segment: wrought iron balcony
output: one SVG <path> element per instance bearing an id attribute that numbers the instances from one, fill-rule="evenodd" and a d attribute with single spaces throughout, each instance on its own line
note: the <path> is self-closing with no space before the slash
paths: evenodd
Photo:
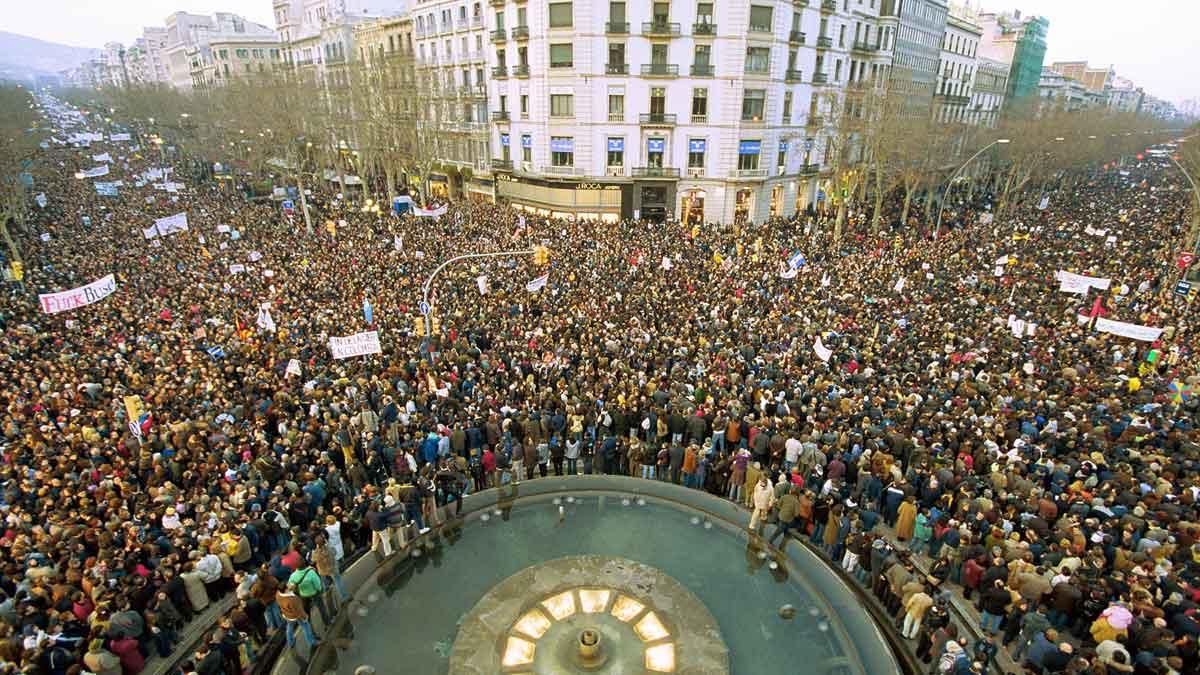
<path id="1" fill-rule="evenodd" d="M 878 51 L 878 47 L 871 43 L 863 41 L 855 41 L 852 46 L 852 51 L 867 53 L 872 53 Z"/>
<path id="2" fill-rule="evenodd" d="M 491 71 L 492 77 L 496 79 L 505 79 L 508 75 L 506 66 L 494 66 Z"/>
<path id="3" fill-rule="evenodd" d="M 714 66 L 710 64 L 692 64 L 690 72 L 693 77 L 712 77 L 714 74 Z"/>
<path id="4" fill-rule="evenodd" d="M 505 0 L 490 0 L 490 5 L 493 7 L 503 7 L 505 4 Z"/>
<path id="5" fill-rule="evenodd" d="M 512 38 L 515 40 L 529 39 L 529 27 L 526 25 L 521 25 L 513 28 L 511 32 Z"/>
<path id="6" fill-rule="evenodd" d="M 703 23 L 695 23 L 693 26 L 693 35 L 698 36 L 714 36 L 716 33 L 716 25 L 709 22 L 705 22 Z"/>
<path id="7" fill-rule="evenodd" d="M 490 163 L 492 170 L 500 170 L 513 171 L 513 164 L 512 160 L 498 159 L 493 158 Z"/>
<path id="8" fill-rule="evenodd" d="M 820 164 L 802 164 L 799 169 L 799 174 L 804 175 L 812 175 L 820 173 Z"/>
<path id="9" fill-rule="evenodd" d="M 826 73 L 818 72 L 813 74 L 812 78 L 812 82 L 814 85 L 825 84 L 828 82 L 828 76 Z"/>
<path id="10" fill-rule="evenodd" d="M 529 77 L 530 73 L 530 69 L 528 64 L 520 64 L 513 67 L 512 74 L 515 77 L 522 78 Z"/>
<path id="11" fill-rule="evenodd" d="M 805 8 L 809 6 L 809 0 L 793 0 L 793 5 L 798 8 Z"/>
<path id="12" fill-rule="evenodd" d="M 639 124 L 646 126 L 676 126 L 677 116 L 674 114 L 660 113 L 644 113 L 639 115 Z"/>
<path id="13" fill-rule="evenodd" d="M 510 115 L 509 111 L 505 110 L 499 111 L 492 111 L 491 116 L 492 121 L 510 121 Z"/>
<path id="14" fill-rule="evenodd" d="M 680 33 L 680 23 L 656 22 L 644 22 L 642 26 L 642 34 L 649 36 L 678 36 Z"/>
<path id="15" fill-rule="evenodd" d="M 606 34 L 628 34 L 630 24 L 627 22 L 608 22 L 606 25 Z"/>
<path id="16" fill-rule="evenodd" d="M 796 30 L 792 30 L 789 35 L 789 42 L 795 44 L 805 44 L 806 40 L 806 34 L 802 31 Z"/>
<path id="17" fill-rule="evenodd" d="M 753 178 L 765 178 L 767 175 L 767 169 L 738 169 L 733 172 L 733 177 L 742 179 Z"/>
<path id="18" fill-rule="evenodd" d="M 785 78 L 786 82 L 798 82 L 802 81 L 802 71 L 798 69 L 790 69 L 786 71 Z"/>
<path id="19" fill-rule="evenodd" d="M 810 129 L 815 128 L 820 128 L 824 126 L 824 120 L 822 116 L 817 115 L 813 115 L 808 117 L 805 124 L 805 127 Z"/>
<path id="20" fill-rule="evenodd" d="M 508 37 L 507 32 L 502 28 L 494 30 L 490 33 L 492 43 L 493 42 L 503 42 L 507 41 Z"/>
<path id="21" fill-rule="evenodd" d="M 606 63 L 606 74 L 613 75 L 624 75 L 628 74 L 628 64 L 622 63 Z"/>
<path id="22" fill-rule="evenodd" d="M 821 12 L 837 12 L 837 4 L 836 0 L 822 0 L 821 7 Z"/>
<path id="23" fill-rule="evenodd" d="M 832 48 L 833 44 L 832 38 L 829 36 L 820 36 L 817 38 L 816 47 L 819 49 L 827 49 Z"/>
<path id="24" fill-rule="evenodd" d="M 633 167 L 631 173 L 632 177 L 636 178 L 640 177 L 645 178 L 679 178 L 680 172 L 679 168 L 663 167 Z"/>
<path id="25" fill-rule="evenodd" d="M 676 64 L 650 63 L 652 64 L 642 64 L 641 69 L 642 76 L 665 77 L 678 77 L 679 66 Z"/>

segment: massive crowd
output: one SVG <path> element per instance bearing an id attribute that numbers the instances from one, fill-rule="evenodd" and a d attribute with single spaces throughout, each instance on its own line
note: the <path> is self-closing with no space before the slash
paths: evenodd
<path id="1" fill-rule="evenodd" d="M 135 674 L 149 654 L 170 655 L 184 625 L 212 603 L 233 601 L 178 672 L 237 673 L 250 664 L 272 630 L 315 643 L 309 613 L 329 616 L 346 597 L 338 574 L 352 553 L 370 547 L 383 556 L 448 515 L 436 507 L 497 483 L 570 473 L 618 473 L 674 482 L 744 502 L 751 525 L 780 547 L 803 535 L 874 590 L 935 672 L 981 672 L 1002 648 L 1033 673 L 1197 673 L 1200 531 L 1194 311 L 1174 292 L 1190 204 L 1179 175 L 1152 164 L 1066 175 L 1048 184 L 1048 206 L 1034 193 L 989 223 L 984 194 L 954 210 L 936 238 L 906 227 L 870 236 L 863 214 L 852 214 L 842 243 L 831 242 L 828 219 L 818 214 L 740 224 L 573 223 L 481 203 L 458 203 L 437 219 L 374 213 L 319 187 L 313 234 L 273 203 L 248 202 L 226 185 L 187 183 L 173 193 L 135 182 L 161 161 L 133 141 L 78 148 L 52 143 L 37 160 L 35 191 L 47 195 L 20 239 L 26 271 L 0 301 L 4 531 L 0 539 L 0 672 Z M 439 262 L 462 252 L 521 249 L 549 246 L 549 266 L 521 258 L 450 266 L 434 285 L 439 331 L 430 340 L 414 332 L 421 285 Z M 71 311 L 45 315 L 36 294 L 78 287 L 112 273 L 118 286 L 111 296 Z M 948 620 L 947 599 L 958 592 L 978 605 L 989 640 L 969 641 Z M 333 360 L 327 338 L 378 329 L 382 354 Z M 74 177 L 108 151 L 119 196 L 97 196 L 91 180 Z M 1165 329 L 1145 342 L 1095 330 L 1097 316 Z M 1058 270 L 1112 279 L 1111 288 L 1082 295 L 1059 291 Z M 145 239 L 154 219 L 187 212 L 188 230 Z M 140 396 L 147 416 L 130 421 L 129 396 Z M 547 286 L 530 292 L 525 284 L 544 273 Z"/>

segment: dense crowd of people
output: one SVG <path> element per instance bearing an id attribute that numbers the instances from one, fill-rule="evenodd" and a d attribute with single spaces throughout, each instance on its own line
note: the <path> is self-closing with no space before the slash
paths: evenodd
<path id="1" fill-rule="evenodd" d="M 984 192 L 948 213 L 946 230 L 929 237 L 910 227 L 872 236 L 864 214 L 853 213 L 840 243 L 820 214 L 739 224 L 576 223 L 483 203 L 460 203 L 434 219 L 374 213 L 331 188 L 315 190 L 312 234 L 300 216 L 233 194 L 228 184 L 188 184 L 171 193 L 138 178 L 161 161 L 133 140 L 78 148 L 52 142 L 35 164 L 36 190 L 47 197 L 20 238 L 25 278 L 9 284 L 0 305 L 5 528 L 0 540 L 0 671 L 134 675 L 151 655 L 171 655 L 182 627 L 214 603 L 223 609 L 179 673 L 242 672 L 276 629 L 315 645 L 311 612 L 328 619 L 348 597 L 339 575 L 356 550 L 387 556 L 450 515 L 438 507 L 490 486 L 566 473 L 614 473 L 672 482 L 741 502 L 750 510 L 750 527 L 778 546 L 803 536 L 873 589 L 933 672 L 983 672 L 1002 648 L 1032 673 L 1197 673 L 1200 531 L 1194 311 L 1174 289 L 1189 216 L 1189 197 L 1178 175 L 1150 163 L 1063 176 L 991 221 Z M 439 330 L 429 338 L 416 332 L 421 285 L 440 262 L 462 252 L 526 249 L 548 246 L 550 264 L 515 258 L 448 267 L 433 287 Z M 45 314 L 36 295 L 79 287 L 112 273 L 118 286 L 110 296 L 71 311 Z M 970 641 L 949 620 L 948 599 L 958 593 L 977 604 L 987 639 Z M 334 360 L 328 338 L 378 330 L 382 353 Z M 75 178 L 108 152 L 119 196 L 97 196 L 91 180 Z M 1058 270 L 1111 279 L 1111 287 L 1082 295 L 1059 291 Z M 1094 330 L 1103 317 L 1164 329 L 1146 342 Z M 155 219 L 186 211 L 188 230 L 145 238 Z M 526 284 L 545 273 L 547 285 L 531 292 Z M 134 395 L 146 412 L 130 420 Z"/>

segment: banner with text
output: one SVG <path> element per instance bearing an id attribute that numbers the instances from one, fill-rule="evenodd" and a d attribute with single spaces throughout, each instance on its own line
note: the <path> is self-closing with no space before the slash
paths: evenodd
<path id="1" fill-rule="evenodd" d="M 365 355 L 382 353 L 378 331 L 369 331 L 348 336 L 340 337 L 330 336 L 329 345 L 333 359 L 342 359 Z"/>
<path id="2" fill-rule="evenodd" d="M 1065 271 L 1057 271 L 1055 277 L 1059 280 L 1060 284 L 1059 290 L 1065 292 L 1080 294 L 1087 294 L 1090 288 L 1095 288 L 1101 290 L 1106 290 L 1110 287 L 1111 279 L 1094 277 L 1076 274 Z"/>
<path id="3" fill-rule="evenodd" d="M 117 289 L 114 275 L 110 274 L 104 277 L 84 286 L 65 291 L 39 295 L 39 302 L 45 314 L 54 314 L 99 302 L 113 293 Z"/>
<path id="4" fill-rule="evenodd" d="M 1163 329 L 1154 327 L 1106 319 L 1101 317 L 1096 320 L 1095 328 L 1099 331 L 1141 341 L 1153 342 L 1161 336 Z"/>

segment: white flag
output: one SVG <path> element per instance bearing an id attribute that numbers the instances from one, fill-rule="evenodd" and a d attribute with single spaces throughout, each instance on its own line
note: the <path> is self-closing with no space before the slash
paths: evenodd
<path id="1" fill-rule="evenodd" d="M 481 275 L 477 277 L 476 281 L 479 292 L 482 296 L 488 294 L 489 290 L 489 286 L 488 277 L 485 275 Z"/>
<path id="2" fill-rule="evenodd" d="M 670 270 L 673 268 L 673 264 L 669 256 L 664 255 L 661 262 L 661 270 Z"/>
<path id="3" fill-rule="evenodd" d="M 823 343 L 820 336 L 818 335 L 814 344 L 814 350 L 817 356 L 824 362 L 828 362 L 832 355 L 832 350 L 828 349 Z"/>
<path id="4" fill-rule="evenodd" d="M 548 273 L 527 282 L 526 288 L 528 292 L 535 292 L 545 287 L 548 282 Z"/>
<path id="5" fill-rule="evenodd" d="M 906 283 L 906 279 L 903 277 L 899 278 L 894 286 L 894 291 L 898 292 L 903 292 Z"/>
<path id="6" fill-rule="evenodd" d="M 1045 210 L 1048 206 L 1050 197 L 1047 195 L 1042 197 L 1041 201 L 1039 202 L 1038 209 L 1041 210 Z"/>
<path id="7" fill-rule="evenodd" d="M 821 281 L 821 287 L 829 287 L 831 283 L 831 280 L 827 272 L 822 275 Z"/>
<path id="8" fill-rule="evenodd" d="M 394 235 L 393 240 L 393 246 L 395 251 L 398 252 L 403 249 L 403 237 L 400 235 Z"/>
<path id="9" fill-rule="evenodd" d="M 258 312 L 257 323 L 258 327 L 267 331 L 272 332 L 276 331 L 276 325 L 270 313 L 270 303 L 262 303 L 259 308 Z"/>
<path id="10" fill-rule="evenodd" d="M 301 376 L 301 365 L 298 359 L 290 359 L 286 368 L 285 373 L 289 375 Z"/>

